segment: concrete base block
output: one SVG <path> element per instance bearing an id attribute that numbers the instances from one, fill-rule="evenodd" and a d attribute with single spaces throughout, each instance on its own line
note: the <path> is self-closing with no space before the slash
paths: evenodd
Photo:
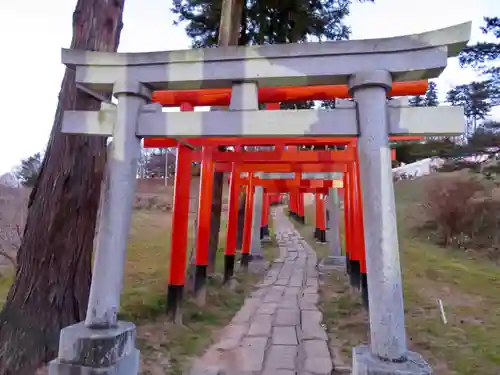
<path id="1" fill-rule="evenodd" d="M 139 352 L 135 347 L 135 325 L 128 322 L 119 322 L 117 327 L 106 329 L 89 329 L 82 322 L 65 328 L 61 331 L 58 357 L 49 363 L 49 375 L 139 375 Z"/>
<path id="2" fill-rule="evenodd" d="M 352 375 L 432 375 L 432 369 L 420 354 L 413 352 L 408 352 L 407 360 L 403 362 L 392 362 L 384 361 L 372 354 L 369 345 L 364 345 L 353 348 L 353 358 Z"/>

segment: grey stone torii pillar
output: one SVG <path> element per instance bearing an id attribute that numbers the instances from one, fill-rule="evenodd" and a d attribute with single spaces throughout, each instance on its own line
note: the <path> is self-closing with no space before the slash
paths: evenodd
<path id="1" fill-rule="evenodd" d="M 370 345 L 353 348 L 353 375 L 430 374 L 432 370 L 420 356 L 407 350 L 395 212 L 388 135 L 456 135 L 464 131 L 463 109 L 455 107 L 412 108 L 395 101 L 387 104 L 386 93 L 392 82 L 436 78 L 447 65 L 447 58 L 456 56 L 469 40 L 471 24 L 468 23 L 422 34 L 374 40 L 238 47 L 130 54 L 63 50 L 63 61 L 69 69 L 75 69 L 75 81 L 89 91 L 114 92 L 118 99 L 118 107 L 102 104 L 100 111 L 64 111 L 62 130 L 66 133 L 114 137 L 96 240 L 96 257 L 87 321 L 62 329 L 58 359 L 50 363 L 50 375 L 105 374 L 134 375 L 138 373 L 138 353 L 135 347 L 135 328 L 132 323 L 118 322 L 116 318 L 123 275 L 126 241 L 129 226 L 140 137 L 192 138 L 197 137 L 295 137 L 305 135 L 312 137 L 359 136 L 359 158 L 362 192 L 370 307 Z M 331 110 L 259 111 L 256 105 L 257 87 L 338 84 L 350 85 L 356 107 L 348 106 Z M 232 98 L 242 104 L 229 111 L 199 112 L 163 112 L 160 104 L 146 104 L 151 94 L 144 87 L 156 90 L 169 89 L 233 88 Z"/>
<path id="2" fill-rule="evenodd" d="M 138 161 L 140 156 L 141 140 L 135 133 L 140 110 L 151 99 L 151 92 L 138 82 L 130 81 L 122 81 L 115 84 L 113 94 L 118 100 L 116 122 L 106 168 L 106 177 L 103 182 L 95 242 L 95 255 L 86 321 L 65 328 L 61 331 L 58 358 L 49 363 L 49 375 L 97 374 L 97 367 L 100 374 L 137 375 L 139 370 L 139 352 L 135 346 L 135 324 L 117 321 L 124 275 L 127 242 L 132 213 L 132 207 L 136 186 L 136 177 Z"/>
<path id="3" fill-rule="evenodd" d="M 387 91 L 392 87 L 392 79 L 389 72 L 381 70 L 354 74 L 348 82 L 357 106 L 358 120 L 361 135 L 358 140 L 360 174 L 362 189 L 363 213 L 365 232 L 365 241 L 367 272 L 369 293 L 369 309 L 371 333 L 370 346 L 360 346 L 353 349 L 353 374 L 369 374 L 376 368 L 379 374 L 393 374 L 397 368 L 408 373 L 430 374 L 433 372 L 420 355 L 408 351 L 404 319 L 404 313 L 395 202 L 392 176 L 387 109 Z"/>
<path id="4" fill-rule="evenodd" d="M 327 234 L 327 238 L 329 249 L 329 256 L 323 260 L 322 266 L 345 267 L 345 256 L 342 257 L 340 231 L 340 208 L 337 188 L 329 188 L 329 193 L 327 197 L 327 208 L 329 212 L 327 226 L 328 227 Z"/>
<path id="5" fill-rule="evenodd" d="M 264 255 L 260 236 L 263 205 L 263 201 L 264 189 L 262 186 L 256 186 L 254 190 L 253 212 L 252 215 L 252 227 L 251 238 L 250 253 L 252 262 L 264 260 Z"/>

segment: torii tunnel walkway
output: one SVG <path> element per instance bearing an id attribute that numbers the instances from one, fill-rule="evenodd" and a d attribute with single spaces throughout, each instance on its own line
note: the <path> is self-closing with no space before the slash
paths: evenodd
<path id="1" fill-rule="evenodd" d="M 199 359 L 195 363 L 189 374 L 193 375 L 240 374 L 286 375 L 305 374 L 329 375 L 333 369 L 333 360 L 330 354 L 326 333 L 321 324 L 323 315 L 318 309 L 318 285 L 317 256 L 313 249 L 306 243 L 283 212 L 282 208 L 278 207 L 272 212 L 276 239 L 279 246 L 280 254 L 268 271 L 265 277 L 222 333 L 218 341 Z"/>
<path id="2" fill-rule="evenodd" d="M 210 146 L 261 144 L 264 137 L 267 145 L 287 144 L 288 140 L 299 139 L 298 145 L 315 144 L 318 139 L 328 145 L 338 144 L 341 138 L 355 139 L 361 196 L 357 200 L 362 203 L 356 211 L 362 215 L 369 306 L 370 344 L 353 347 L 351 372 L 356 375 L 432 374 L 432 369 L 422 356 L 409 350 L 405 324 L 396 212 L 392 177 L 390 139 L 399 136 L 459 135 L 464 129 L 464 108 L 448 106 L 409 107 L 403 99 L 387 99 L 391 96 L 410 95 L 409 91 L 398 92 L 397 87 L 404 82 L 437 78 L 447 65 L 448 58 L 457 56 L 470 39 L 471 23 L 414 35 L 371 40 L 236 47 L 141 53 L 116 53 L 63 50 L 63 63 L 75 72 L 75 82 L 88 94 L 101 97 L 99 93 L 114 94 L 117 104 L 103 102 L 99 111 L 65 110 L 61 130 L 67 134 L 114 137 L 109 154 L 95 238 L 94 266 L 86 320 L 62 329 L 58 357 L 49 366 L 50 375 L 84 374 L 135 375 L 139 374 L 139 352 L 136 347 L 134 323 L 118 321 L 118 315 L 141 143 L 143 139 L 167 139 L 171 143 L 162 147 L 178 147 L 176 185 L 191 167 L 193 159 L 189 155 L 200 149 L 202 158 L 208 166 Z M 279 374 L 276 366 L 286 366 L 287 358 L 292 357 L 301 374 L 324 374 L 331 368 L 331 360 L 325 350 L 324 331 L 318 330 L 319 316 L 314 308 L 317 284 L 314 256 L 280 215 L 276 213 L 280 245 L 284 253 L 283 262 L 274 264 L 260 292 L 249 300 L 236 319 L 248 319 L 249 331 L 241 333 L 245 357 L 231 356 L 243 369 L 244 374 L 267 372 Z M 185 267 L 188 189 L 175 188 L 172 230 L 171 260 L 182 275 L 169 283 L 171 301 L 181 301 Z M 180 103 L 182 112 L 167 112 L 162 109 L 178 99 L 154 97 L 163 91 L 196 91 L 215 90 L 202 105 L 229 105 L 229 109 L 204 112 L 193 111 Z M 260 104 L 286 102 L 293 91 L 293 99 L 325 100 L 315 96 L 325 88 L 319 85 L 330 85 L 329 99 L 351 96 L 353 100 L 336 102 L 335 108 L 326 110 L 262 110 Z M 289 310 L 299 312 L 299 322 L 306 322 L 319 338 L 307 340 L 302 326 Z M 199 270 L 205 267 L 207 253 L 201 243 L 202 236 L 197 236 Z M 280 308 L 265 314 L 257 313 L 262 307 L 279 303 Z M 211 199 L 200 200 L 200 212 L 210 212 Z M 256 209 L 253 239 L 257 239 L 261 218 Z M 198 234 L 208 232 L 207 223 L 198 227 Z M 180 311 L 179 304 L 173 304 L 172 312 Z M 280 358 L 277 365 L 272 365 L 273 356 Z M 183 98 L 192 107 L 196 100 Z M 285 87 L 302 87 L 298 92 Z M 260 318 L 268 324 L 256 323 Z"/>

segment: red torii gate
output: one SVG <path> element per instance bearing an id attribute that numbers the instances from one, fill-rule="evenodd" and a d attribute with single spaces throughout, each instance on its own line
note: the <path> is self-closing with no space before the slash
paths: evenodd
<path id="1" fill-rule="evenodd" d="M 175 319 L 180 307 L 185 281 L 188 230 L 189 190 L 191 179 L 191 165 L 195 154 L 191 148 L 201 146 L 201 172 L 195 264 L 195 292 L 202 291 L 206 279 L 208 260 L 208 246 L 210 231 L 210 216 L 212 200 L 213 173 L 231 165 L 231 174 L 235 176 L 241 173 L 238 163 L 249 163 L 247 152 L 243 160 L 234 160 L 224 152 L 215 151 L 213 146 L 229 145 L 240 149 L 244 145 L 274 145 L 275 150 L 270 152 L 274 157 L 286 155 L 291 170 L 295 169 L 295 165 L 302 165 L 294 156 L 311 151 L 283 151 L 284 147 L 290 145 L 356 145 L 356 137 L 315 138 L 311 137 L 286 138 L 255 138 L 215 137 L 182 139 L 156 138 L 144 139 L 144 147 L 156 148 L 177 146 L 177 153 L 172 225 L 171 256 L 167 302 L 167 311 Z M 153 100 L 167 106 L 180 105 L 181 111 L 193 111 L 195 105 L 227 105 L 230 101 L 222 97 L 230 97 L 230 92 L 198 90 L 154 93 Z M 261 89 L 259 93 L 260 102 L 267 102 L 271 99 L 272 104 L 268 104 L 267 109 L 279 109 L 279 104 L 274 102 L 290 100 L 294 94 L 294 100 L 300 99 L 315 100 L 328 100 L 348 96 L 339 94 L 338 87 L 331 86 L 319 87 L 307 87 L 297 95 L 295 88 Z M 416 95 L 423 95 L 428 87 L 425 80 L 412 83 L 395 83 L 389 96 Z M 325 163 L 334 162 L 331 151 L 314 151 L 301 159 L 305 166 L 320 162 L 324 168 Z M 352 204 L 356 212 L 361 212 L 361 200 L 354 197 L 360 193 L 359 185 L 354 189 L 347 189 L 348 207 L 344 212 L 347 218 Z M 234 269 L 234 258 L 236 243 L 236 236 L 229 236 L 226 241 L 226 269 Z M 344 175 L 344 186 L 360 184 L 356 177 L 356 162 L 349 166 L 349 161 L 344 160 L 347 171 Z M 351 242 L 364 246 L 357 236 L 348 241 L 347 233 L 357 227 L 351 225 L 352 218 L 346 227 L 346 248 L 350 248 Z M 229 211 L 228 218 L 228 234 L 230 229 L 236 234 L 237 212 Z M 230 185 L 230 202 L 236 200 L 238 191 L 237 180 L 232 178 Z M 355 245 L 349 253 L 349 258 L 360 261 L 360 255 Z M 392 137 L 393 140 L 415 140 L 423 137 Z M 216 168 L 214 157 L 229 164 Z M 358 227 L 362 229 L 362 217 L 356 220 Z M 299 208 L 299 215 L 303 215 L 303 201 Z M 269 167 L 274 167 L 277 161 L 269 161 Z M 242 249 L 242 264 L 245 253 L 245 249 Z M 172 95 L 170 102 L 164 97 Z M 361 270 L 365 269 L 365 265 L 360 265 Z M 252 160 L 257 163 L 263 160 Z"/>

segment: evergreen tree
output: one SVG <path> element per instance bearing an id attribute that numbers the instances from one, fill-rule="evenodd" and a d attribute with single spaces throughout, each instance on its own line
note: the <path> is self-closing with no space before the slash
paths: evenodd
<path id="1" fill-rule="evenodd" d="M 425 97 L 421 95 L 417 96 L 415 96 L 409 97 L 409 104 L 410 106 L 419 107 L 425 106 Z"/>
<path id="2" fill-rule="evenodd" d="M 349 38 L 350 29 L 344 22 L 345 17 L 349 14 L 351 0 L 314 0 L 308 1 L 294 0 L 282 1 L 260 0 L 251 0 L 245 2 L 243 9 L 239 45 L 257 45 L 282 43 L 301 42 L 307 41 L 308 36 L 314 36 L 322 40 L 340 40 Z M 213 47 L 217 45 L 222 0 L 174 0 L 172 10 L 178 17 L 177 23 L 186 22 L 186 33 L 192 39 L 193 47 Z"/>
<path id="3" fill-rule="evenodd" d="M 414 107 L 433 106 L 438 106 L 439 104 L 437 85 L 434 81 L 430 81 L 427 89 L 425 94 L 417 96 L 409 97 L 409 105 Z"/>
<path id="4" fill-rule="evenodd" d="M 426 106 L 438 106 L 439 104 L 438 94 L 437 85 L 434 81 L 430 81 L 428 87 L 428 88 L 424 96 L 425 107 Z"/>
<path id="5" fill-rule="evenodd" d="M 479 42 L 471 46 L 466 47 L 459 55 L 459 61 L 462 67 L 471 67 L 476 69 L 481 72 L 485 79 L 484 84 L 486 85 L 490 95 L 490 105 L 495 106 L 500 104 L 500 67 L 491 65 L 500 59 L 500 17 L 484 17 L 485 26 L 481 28 L 484 35 L 491 35 L 496 38 L 496 42 Z"/>
<path id="6" fill-rule="evenodd" d="M 479 152 L 484 152 L 487 148 L 500 146 L 500 122 L 494 121 L 486 121 L 476 128 L 478 129 L 468 138 L 468 144 L 470 148 Z"/>
<path id="7" fill-rule="evenodd" d="M 253 45 L 276 44 L 299 42 L 305 42 L 312 36 L 322 41 L 327 40 L 343 40 L 349 38 L 351 30 L 345 23 L 345 18 L 349 15 L 351 0 L 284 0 L 280 1 L 264 0 L 250 0 L 245 2 L 243 9 L 239 45 Z M 187 35 L 191 38 L 193 47 L 213 47 L 217 45 L 222 0 L 174 0 L 172 11 L 178 18 L 175 24 L 184 23 Z M 283 103 L 282 108 L 304 109 L 313 107 L 314 103 L 310 101 L 296 103 Z M 363 2 L 372 2 L 375 0 L 359 0 Z M 330 103 L 330 108 L 334 105 Z"/>
<path id="8" fill-rule="evenodd" d="M 487 81 L 475 81 L 468 84 L 459 85 L 448 91 L 446 97 L 446 101 L 452 105 L 463 106 L 467 120 L 468 128 L 472 127 L 471 131 L 467 133 L 473 133 L 477 128 L 477 121 L 486 119 L 492 108 L 490 85 Z"/>
<path id="9" fill-rule="evenodd" d="M 42 153 L 35 153 L 35 154 L 21 161 L 21 164 L 15 173 L 16 176 L 24 187 L 34 187 L 38 178 L 40 172 L 42 161 Z"/>

